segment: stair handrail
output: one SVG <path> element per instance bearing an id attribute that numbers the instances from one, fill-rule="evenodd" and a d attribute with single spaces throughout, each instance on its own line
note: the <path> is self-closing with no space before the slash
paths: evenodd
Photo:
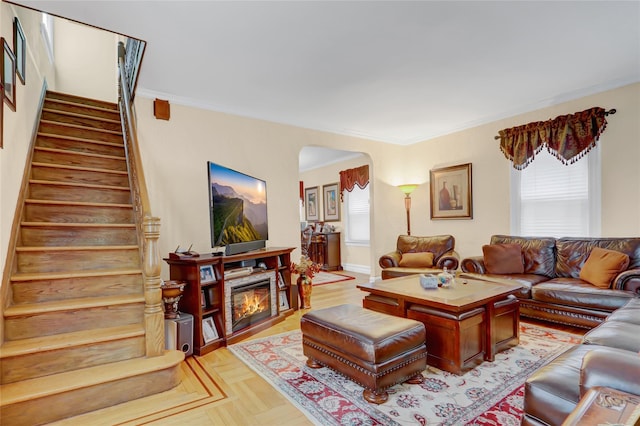
<path id="1" fill-rule="evenodd" d="M 160 219 L 152 215 L 150 205 L 137 136 L 137 129 L 131 94 L 131 89 L 128 84 L 129 80 L 125 66 L 125 59 L 126 53 L 124 43 L 118 42 L 119 100 L 124 142 L 134 209 L 139 241 L 142 241 L 141 260 L 144 285 L 144 294 L 145 302 L 144 313 L 146 352 L 147 357 L 158 356 L 164 354 L 164 318 L 162 306 L 160 269 L 160 259 L 157 242 L 159 237 Z"/>

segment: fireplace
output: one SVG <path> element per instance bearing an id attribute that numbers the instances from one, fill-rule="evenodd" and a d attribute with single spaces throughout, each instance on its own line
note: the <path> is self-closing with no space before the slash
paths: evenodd
<path id="1" fill-rule="evenodd" d="M 270 280 L 268 278 L 258 282 L 246 284 L 232 288 L 231 299 L 231 318 L 232 332 L 238 331 L 271 316 Z"/>
<path id="2" fill-rule="evenodd" d="M 225 303 L 226 307 L 225 314 L 225 326 L 227 334 L 229 335 L 251 327 L 252 325 L 260 322 L 277 314 L 275 272 L 266 272 L 245 277 L 231 279 L 225 282 Z"/>

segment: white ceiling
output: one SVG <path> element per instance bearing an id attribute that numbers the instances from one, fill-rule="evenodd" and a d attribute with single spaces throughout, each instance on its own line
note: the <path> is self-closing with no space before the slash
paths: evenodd
<path id="1" fill-rule="evenodd" d="M 21 1 L 17 3 L 147 41 L 147 46 L 138 83 L 138 94 L 239 115 L 399 144 L 409 144 L 502 118 L 634 82 L 640 81 L 640 1 L 508 1 L 349 1 L 195 1 Z"/>

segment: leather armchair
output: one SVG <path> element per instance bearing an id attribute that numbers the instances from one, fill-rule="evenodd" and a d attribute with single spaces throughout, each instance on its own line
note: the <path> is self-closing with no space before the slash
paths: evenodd
<path id="1" fill-rule="evenodd" d="M 382 279 L 385 279 L 421 273 L 432 273 L 437 272 L 445 267 L 451 271 L 455 271 L 459 265 L 459 256 L 455 249 L 455 238 L 450 235 L 428 236 L 416 236 L 400 235 L 397 240 L 396 250 L 383 255 L 379 258 L 379 264 L 382 269 Z M 424 252 L 430 252 L 434 254 L 433 267 L 415 268 L 401 267 L 399 264 L 403 253 L 421 253 Z"/>

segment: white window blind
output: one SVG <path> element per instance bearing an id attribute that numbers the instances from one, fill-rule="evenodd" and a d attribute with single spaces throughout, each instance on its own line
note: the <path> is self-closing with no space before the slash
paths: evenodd
<path id="1" fill-rule="evenodd" d="M 586 157 L 570 165 L 564 165 L 545 150 L 541 151 L 532 163 L 522 171 L 512 170 L 512 231 L 513 235 L 530 236 L 576 237 L 595 237 L 600 235 L 600 168 L 599 151 L 596 146 Z"/>
<path id="2" fill-rule="evenodd" d="M 345 242 L 349 243 L 364 244 L 368 244 L 370 237 L 370 215 L 369 192 L 369 184 L 363 190 L 357 186 L 350 192 L 345 191 L 344 194 L 346 215 L 345 232 L 346 230 Z"/>

